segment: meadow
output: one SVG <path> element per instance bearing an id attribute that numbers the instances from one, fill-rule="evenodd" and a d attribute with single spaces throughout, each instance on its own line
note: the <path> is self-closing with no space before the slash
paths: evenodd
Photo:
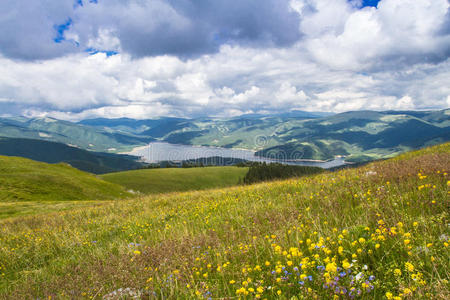
<path id="1" fill-rule="evenodd" d="M 107 299 L 134 294 L 146 299 L 436 299 L 449 299 L 449 189 L 450 143 L 407 153 L 393 159 L 369 164 L 360 168 L 329 172 L 288 180 L 211 190 L 152 195 L 119 201 L 97 202 L 91 206 L 39 215 L 23 216 L 0 221 L 0 299 L 101 299 L 105 294 Z"/>
<path id="2" fill-rule="evenodd" d="M 232 186 L 237 185 L 239 181 L 243 179 L 248 171 L 248 167 L 235 167 L 231 166 L 229 167 L 173 168 L 167 168 L 147 169 L 119 172 L 102 175 L 101 178 L 109 182 L 122 185 L 128 189 L 146 194 L 152 194 L 172 192 L 178 192 L 194 190 L 199 190 Z"/>
<path id="3" fill-rule="evenodd" d="M 9 202 L 36 201 L 88 200 L 117 199 L 129 196 L 129 194 L 119 185 L 103 181 L 92 174 L 81 171 L 71 167 L 67 163 L 49 164 L 18 157 L 0 156 L 0 205 Z"/>

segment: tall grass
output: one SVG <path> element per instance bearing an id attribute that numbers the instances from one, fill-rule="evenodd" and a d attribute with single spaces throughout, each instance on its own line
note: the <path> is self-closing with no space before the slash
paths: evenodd
<path id="1" fill-rule="evenodd" d="M 248 171 L 247 167 L 241 168 L 229 166 L 219 167 L 178 168 L 167 168 L 147 169 L 119 172 L 102 175 L 101 178 L 109 182 L 121 185 L 130 190 L 137 191 L 146 194 L 152 194 L 198 190 L 226 187 L 236 185 L 245 176 Z"/>
<path id="2" fill-rule="evenodd" d="M 448 208 L 450 152 L 450 143 L 419 151 L 405 154 L 395 159 L 371 164 L 364 167 L 276 182 L 208 191 L 161 195 L 101 204 L 95 207 L 83 208 L 40 216 L 21 217 L 0 223 L 0 297 L 8 299 L 47 297 L 62 299 L 85 298 L 99 298 L 120 288 L 140 294 L 142 298 L 177 299 L 234 299 L 273 299 L 449 299 L 449 294 Z"/>

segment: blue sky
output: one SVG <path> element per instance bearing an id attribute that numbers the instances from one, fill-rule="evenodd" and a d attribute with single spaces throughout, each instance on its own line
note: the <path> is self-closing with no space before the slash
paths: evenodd
<path id="1" fill-rule="evenodd" d="M 373 7 L 377 7 L 377 4 L 381 1 L 379 0 L 363 0 L 362 7 L 366 7 L 369 6 Z"/>
<path id="2" fill-rule="evenodd" d="M 147 118 L 166 115 L 175 116 L 232 116 L 247 113 L 283 112 L 292 110 L 327 111 L 410 109 L 442 109 L 450 106 L 450 90 L 448 83 L 450 76 L 450 16 L 448 0 L 259 0 L 241 0 L 230 5 L 230 0 L 108 0 L 60 0 L 49 1 L 5 0 L 0 3 L 0 106 L 2 115 L 53 116 L 66 119 L 78 119 L 97 116 Z"/>

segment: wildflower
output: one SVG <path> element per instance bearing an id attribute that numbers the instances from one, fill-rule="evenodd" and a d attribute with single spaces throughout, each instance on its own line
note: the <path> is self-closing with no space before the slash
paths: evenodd
<path id="1" fill-rule="evenodd" d="M 412 292 L 409 288 L 405 288 L 403 291 L 404 295 L 411 295 L 412 293 Z"/>
<path id="2" fill-rule="evenodd" d="M 344 269 L 348 269 L 352 266 L 351 265 L 346 259 L 345 261 L 343 261 L 342 265 Z"/>
<path id="3" fill-rule="evenodd" d="M 139 255 L 142 253 L 138 250 L 134 250 L 133 252 L 135 255 Z"/>
<path id="4" fill-rule="evenodd" d="M 393 294 L 390 292 L 386 292 L 385 296 L 386 296 L 387 299 L 393 299 Z"/>
<path id="5" fill-rule="evenodd" d="M 233 284 L 237 281 L 233 280 L 230 280 L 229 283 L 231 284 Z"/>
<path id="6" fill-rule="evenodd" d="M 328 272 L 335 273 L 337 271 L 337 267 L 335 263 L 333 261 L 332 263 L 328 263 L 326 266 L 326 271 Z"/>
<path id="7" fill-rule="evenodd" d="M 402 274 L 401 270 L 397 268 L 394 270 L 394 275 L 399 276 L 403 275 Z"/>
<path id="8" fill-rule="evenodd" d="M 411 263 L 407 262 L 405 264 L 406 269 L 410 272 L 413 272 L 414 271 L 414 267 Z"/>

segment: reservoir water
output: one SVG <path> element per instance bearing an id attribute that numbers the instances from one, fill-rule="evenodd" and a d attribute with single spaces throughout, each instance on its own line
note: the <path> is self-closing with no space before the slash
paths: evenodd
<path id="1" fill-rule="evenodd" d="M 257 162 L 276 163 L 280 163 L 292 165 L 313 166 L 324 168 L 330 168 L 340 166 L 346 164 L 343 157 L 338 157 L 332 160 L 326 161 L 296 160 L 292 160 L 272 159 L 255 156 L 255 152 L 250 150 L 213 147 L 197 146 L 175 144 L 171 144 L 163 142 L 153 142 L 146 146 L 136 148 L 127 154 L 141 157 L 145 161 L 149 163 L 155 163 L 163 161 L 179 161 L 188 160 L 211 157 L 219 157 L 226 158 L 225 162 L 229 165 L 233 165 L 233 160 L 239 159 Z"/>

